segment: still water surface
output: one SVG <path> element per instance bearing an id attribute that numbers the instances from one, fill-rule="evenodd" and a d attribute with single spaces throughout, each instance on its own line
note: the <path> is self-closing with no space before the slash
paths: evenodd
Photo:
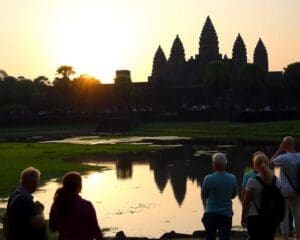
<path id="1" fill-rule="evenodd" d="M 201 184 L 205 175 L 211 172 L 211 154 L 216 151 L 221 151 L 226 153 L 228 157 L 228 171 L 236 175 L 240 184 L 241 182 L 244 168 L 250 165 L 250 157 L 255 150 L 263 150 L 270 154 L 274 149 L 268 145 L 256 146 L 238 143 L 230 145 L 205 144 L 185 141 L 181 147 L 177 147 L 170 150 L 155 151 L 141 154 L 128 154 L 111 157 L 102 157 L 83 159 L 87 164 L 95 164 L 108 167 L 110 169 L 102 172 L 91 172 L 83 177 L 83 189 L 81 195 L 92 202 L 96 209 L 99 222 L 102 228 L 110 228 L 105 236 L 113 236 L 117 231 L 122 230 L 129 236 L 136 236 L 159 237 L 164 233 L 172 230 L 183 233 L 191 233 L 196 230 L 203 229 L 201 218 L 203 214 L 203 206 L 200 198 Z M 46 204 L 46 217 L 48 215 L 54 193 L 59 184 L 53 180 L 47 183 L 34 197 Z M 233 201 L 234 216 L 233 221 L 234 226 L 240 226 L 241 206 L 238 196 Z"/>

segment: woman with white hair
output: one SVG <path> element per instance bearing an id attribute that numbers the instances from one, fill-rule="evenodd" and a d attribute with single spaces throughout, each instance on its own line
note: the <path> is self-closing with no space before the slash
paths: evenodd
<path id="1" fill-rule="evenodd" d="M 205 208 L 205 212 L 202 221 L 204 225 L 206 232 L 205 232 L 207 240 L 215 240 L 217 232 L 220 240 L 226 240 L 230 239 L 230 236 L 232 224 L 232 218 L 233 214 L 232 207 L 232 200 L 237 194 L 237 182 L 235 176 L 226 172 L 227 158 L 223 153 L 215 153 L 212 157 L 212 165 L 214 173 L 208 175 L 204 178 L 203 183 L 201 189 L 201 196 L 203 200 Z"/>

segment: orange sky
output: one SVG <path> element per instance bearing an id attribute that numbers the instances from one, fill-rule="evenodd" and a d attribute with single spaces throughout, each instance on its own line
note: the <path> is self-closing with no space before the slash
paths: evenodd
<path id="1" fill-rule="evenodd" d="M 34 78 L 43 74 L 53 80 L 56 69 L 61 65 L 65 64 L 72 65 L 78 73 L 88 73 L 98 78 L 103 82 L 111 82 L 116 69 L 127 69 L 131 70 L 133 81 L 147 81 L 147 76 L 151 73 L 153 56 L 160 43 L 168 57 L 173 40 L 178 32 L 184 45 L 187 59 L 197 53 L 200 33 L 206 17 L 210 15 L 219 36 L 220 48 L 221 53 L 231 56 L 232 46 L 236 36 L 240 32 L 247 46 L 248 60 L 252 62 L 253 51 L 259 36 L 263 39 L 268 51 L 271 70 L 282 70 L 287 64 L 300 60 L 300 0 L 251 0 L 246 1 L 234 0 L 213 0 L 207 1 L 195 0 L 67 0 L 0 0 L 0 69 L 5 69 L 10 75 Z"/>

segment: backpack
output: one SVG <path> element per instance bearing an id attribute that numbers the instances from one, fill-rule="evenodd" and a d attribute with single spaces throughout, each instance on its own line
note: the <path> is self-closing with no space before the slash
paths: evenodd
<path id="1" fill-rule="evenodd" d="M 259 209 L 257 205 L 254 200 L 254 203 L 259 215 L 264 219 L 270 222 L 278 223 L 282 221 L 284 219 L 285 213 L 285 200 L 280 191 L 277 187 L 276 184 L 276 177 L 274 177 L 271 184 L 265 184 L 262 179 L 258 176 L 254 177 L 263 187 L 261 194 L 261 205 Z"/>
<path id="2" fill-rule="evenodd" d="M 283 172 L 287 179 L 289 183 L 295 192 L 295 193 L 300 194 L 300 165 L 299 163 L 296 167 L 296 182 L 293 182 L 287 173 L 284 168 L 282 168 Z"/>

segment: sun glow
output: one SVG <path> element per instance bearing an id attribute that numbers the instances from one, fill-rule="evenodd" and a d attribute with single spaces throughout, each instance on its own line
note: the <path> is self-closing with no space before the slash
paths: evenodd
<path id="1" fill-rule="evenodd" d="M 75 9 L 67 14 L 67 19 L 61 16 L 56 18 L 51 33 L 51 48 L 53 49 L 52 58 L 61 65 L 70 65 L 74 67 L 75 71 L 79 74 L 85 73 L 94 76 L 104 83 L 112 82 L 115 74 L 115 70 L 122 68 L 127 68 L 130 64 L 130 50 L 135 44 L 134 39 L 128 36 L 123 27 L 121 27 L 120 22 L 124 27 L 124 21 L 128 21 L 128 18 L 124 18 L 122 12 L 114 8 L 114 15 L 110 12 L 99 12 L 99 8 L 93 8 L 90 4 L 88 8 L 84 5 L 79 4 Z"/>

